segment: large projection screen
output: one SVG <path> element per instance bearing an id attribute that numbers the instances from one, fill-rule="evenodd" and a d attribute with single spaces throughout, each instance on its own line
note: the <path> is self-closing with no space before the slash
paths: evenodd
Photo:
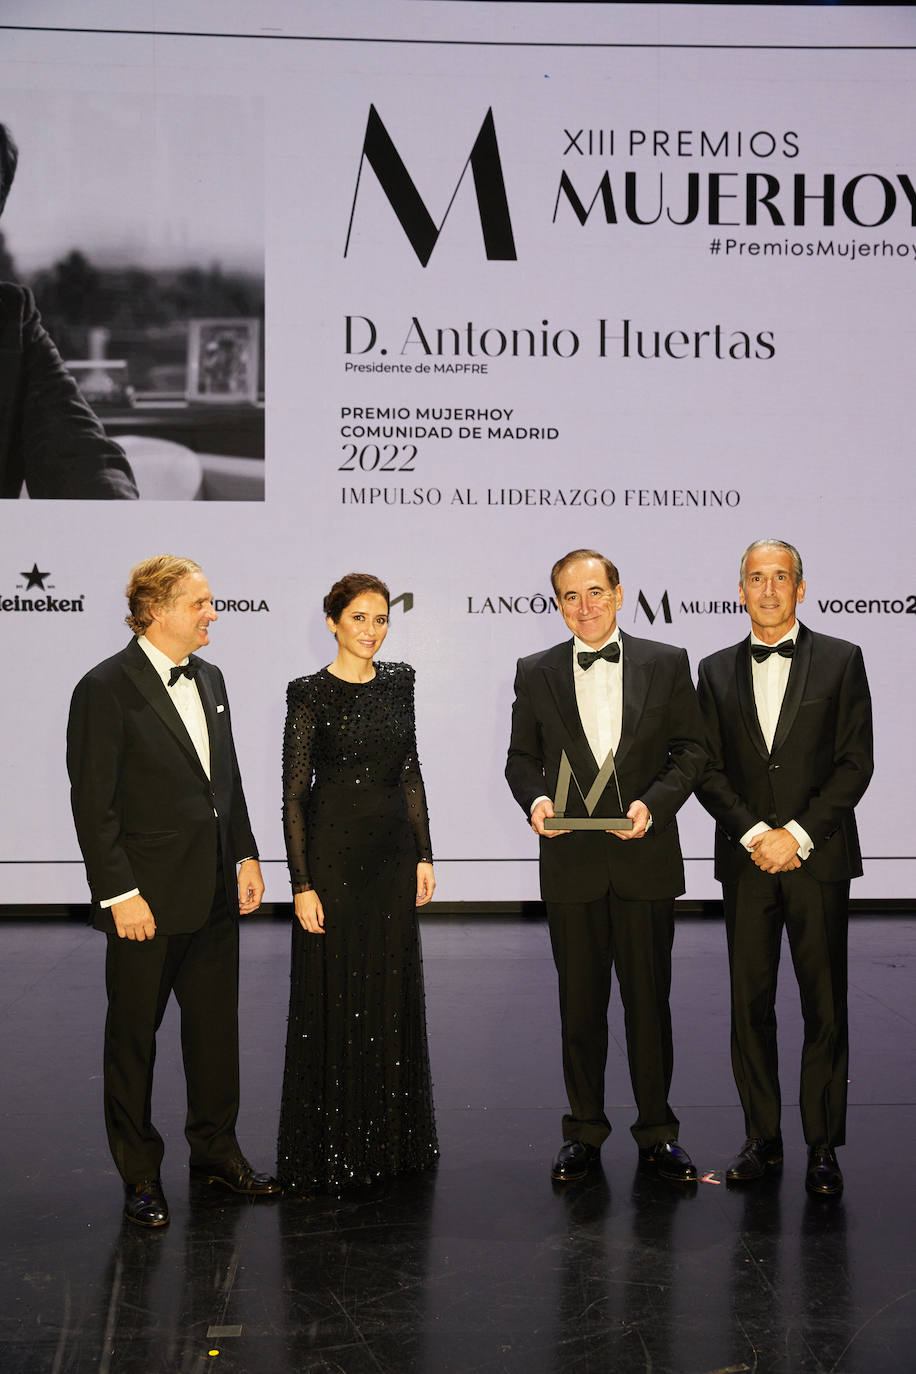
<path id="1" fill-rule="evenodd" d="M 915 896 L 911 699 L 916 589 L 904 566 L 913 516 L 912 416 L 916 263 L 916 26 L 908 8 L 352 2 L 124 4 L 7 0 L 0 13 L 1 116 L 19 143 L 20 166 L 1 225 L 0 277 L 26 285 L 102 421 L 136 466 L 140 501 L 7 498 L 1 502 L 0 621 L 3 631 L 2 856 L 5 904 L 82 903 L 88 896 L 69 811 L 63 739 L 70 692 L 83 671 L 125 643 L 123 588 L 130 566 L 153 552 L 185 553 L 203 564 L 221 609 L 209 652 L 226 674 L 243 774 L 272 902 L 289 899 L 280 822 L 280 749 L 287 682 L 333 657 L 320 603 L 331 581 L 349 569 L 379 573 L 397 596 L 384 656 L 416 666 L 419 738 L 443 902 L 517 902 L 537 898 L 536 842 L 503 781 L 515 659 L 567 636 L 549 587 L 550 564 L 571 547 L 596 546 L 621 568 L 624 631 L 687 646 L 692 664 L 748 631 L 737 601 L 737 559 L 751 539 L 775 535 L 799 546 L 806 564 L 805 624 L 862 645 L 874 695 L 876 776 L 858 811 L 866 871 L 852 895 L 875 900 Z M 711 820 L 692 799 L 680 815 L 689 899 L 714 899 Z"/>

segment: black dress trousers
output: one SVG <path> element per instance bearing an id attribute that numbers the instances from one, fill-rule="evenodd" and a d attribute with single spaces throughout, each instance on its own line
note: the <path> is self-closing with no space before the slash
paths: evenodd
<path id="1" fill-rule="evenodd" d="M 780 1135 L 781 1100 L 778 1069 L 775 1003 L 782 934 L 785 927 L 800 993 L 804 1025 L 800 1086 L 800 1108 L 806 1144 L 840 1146 L 845 1142 L 848 1065 L 847 944 L 849 882 L 819 882 L 802 867 L 783 874 L 767 874 L 750 865 L 736 884 L 722 884 L 732 990 L 731 1046 L 733 1070 L 745 1116 L 746 1135 L 770 1140 Z"/>
<path id="2" fill-rule="evenodd" d="M 182 1052 L 187 1088 L 186 1132 L 192 1166 L 206 1167 L 222 1163 L 240 1153 L 234 1133 L 239 1107 L 238 1000 L 239 952 L 238 919 L 228 906 L 219 855 L 214 900 L 207 920 L 199 930 L 187 934 L 157 935 L 150 941 L 139 942 L 108 935 L 106 974 L 108 1005 L 104 1044 L 104 1094 L 105 1118 L 111 1152 L 125 1183 L 138 1182 L 158 1175 L 164 1147 L 150 1116 L 157 1033 L 173 990 L 180 1007 Z"/>
<path id="3" fill-rule="evenodd" d="M 608 1041 L 607 1019 L 612 973 L 615 967 L 625 1014 L 628 1063 L 638 1117 L 630 1130 L 641 1147 L 677 1138 L 679 1124 L 668 1103 L 673 1066 L 672 1032 L 669 1003 L 674 922 L 674 899 L 651 901 L 624 900 L 611 891 L 602 898 L 585 904 L 547 903 L 547 916 L 559 984 L 564 1076 L 570 1110 L 562 1121 L 563 1137 L 600 1146 L 611 1130 L 604 1106 L 605 1078 Z"/>

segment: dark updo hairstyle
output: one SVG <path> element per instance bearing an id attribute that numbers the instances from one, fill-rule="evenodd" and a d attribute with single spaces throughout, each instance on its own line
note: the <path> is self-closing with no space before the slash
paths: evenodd
<path id="1" fill-rule="evenodd" d="M 346 608 L 359 596 L 365 593 L 377 593 L 384 598 L 386 605 L 390 605 L 390 593 L 388 587 L 378 578 L 371 574 L 359 573 L 349 573 L 336 582 L 324 598 L 323 607 L 326 617 L 337 623 Z"/>

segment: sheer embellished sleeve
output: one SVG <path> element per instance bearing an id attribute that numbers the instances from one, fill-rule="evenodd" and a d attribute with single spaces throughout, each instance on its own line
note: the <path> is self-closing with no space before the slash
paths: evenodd
<path id="1" fill-rule="evenodd" d="M 289 872 L 294 894 L 312 889 L 308 869 L 307 816 L 313 769 L 313 754 L 316 720 L 313 700 L 306 679 L 296 679 L 287 688 L 287 711 L 283 748 L 283 824 Z"/>
<path id="2" fill-rule="evenodd" d="M 426 796 L 419 765 L 416 740 L 414 692 L 414 669 L 404 664 L 405 672 L 404 688 L 408 720 L 407 750 L 401 770 L 401 778 L 406 797 L 409 817 L 417 851 L 417 862 L 433 862 Z"/>

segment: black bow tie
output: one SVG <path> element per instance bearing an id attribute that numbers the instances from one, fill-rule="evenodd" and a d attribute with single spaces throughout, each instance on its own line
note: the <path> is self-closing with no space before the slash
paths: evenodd
<path id="1" fill-rule="evenodd" d="M 755 661 L 761 663 L 766 661 L 771 655 L 776 654 L 790 659 L 794 656 L 795 648 L 795 642 L 790 640 L 773 647 L 769 647 L 755 644 L 751 646 L 751 652 Z"/>
<path id="2" fill-rule="evenodd" d="M 172 667 L 168 682 L 169 687 L 173 687 L 182 675 L 186 676 L 189 680 L 193 680 L 197 674 L 199 669 L 199 664 L 190 660 L 187 664 Z"/>
<path id="3" fill-rule="evenodd" d="M 580 651 L 577 655 L 577 660 L 581 668 L 587 671 L 597 659 L 602 659 L 609 662 L 618 662 L 620 658 L 620 644 L 615 641 L 608 644 L 601 650 L 593 652 L 589 651 Z"/>

